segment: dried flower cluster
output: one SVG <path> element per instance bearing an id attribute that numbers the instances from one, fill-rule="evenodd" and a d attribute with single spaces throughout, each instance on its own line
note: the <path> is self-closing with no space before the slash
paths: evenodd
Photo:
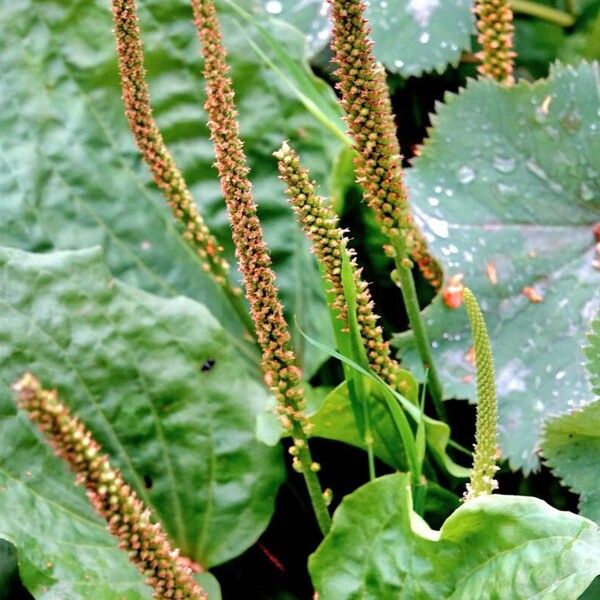
<path id="1" fill-rule="evenodd" d="M 159 523 L 152 523 L 150 514 L 136 494 L 125 482 L 120 472 L 112 467 L 100 447 L 80 420 L 70 415 L 68 408 L 61 402 L 55 390 L 44 390 L 33 375 L 25 374 L 13 387 L 17 394 L 19 407 L 24 410 L 45 436 L 59 457 L 65 460 L 77 476 L 77 482 L 85 487 L 89 498 L 96 511 L 107 521 L 109 530 L 119 541 L 120 548 L 127 552 L 129 558 L 147 578 L 147 583 L 154 589 L 154 597 L 158 599 L 200 599 L 207 600 L 208 596 L 191 575 L 191 570 L 179 556 L 179 551 L 171 546 Z"/>
<path id="2" fill-rule="evenodd" d="M 371 368 L 390 385 L 397 388 L 401 392 L 405 392 L 406 382 L 404 378 L 399 377 L 400 367 L 390 354 L 389 342 L 384 341 L 381 327 L 377 325 L 378 316 L 373 312 L 373 304 L 367 283 L 363 281 L 352 250 L 348 246 L 348 242 L 343 230 L 338 227 L 338 219 L 334 212 L 316 192 L 316 185 L 310 178 L 307 170 L 303 168 L 296 152 L 285 142 L 279 151 L 275 153 L 278 163 L 281 178 L 287 186 L 287 194 L 305 234 L 312 243 L 312 250 L 322 266 L 323 273 L 327 281 L 333 309 L 343 324 L 343 330 L 348 332 L 348 306 L 344 292 L 342 276 L 342 259 L 344 251 L 349 255 L 354 283 L 356 289 L 357 317 L 361 335 Z"/>
<path id="3" fill-rule="evenodd" d="M 204 72 L 207 88 L 207 99 L 205 107 L 208 113 L 212 139 L 215 147 L 216 163 L 232 228 L 232 235 L 247 297 L 249 301 L 259 343 L 263 351 L 263 369 L 267 383 L 277 397 L 282 423 L 289 431 L 294 424 L 305 430 L 308 424 L 304 411 L 305 404 L 300 371 L 294 354 L 290 347 L 290 336 L 278 295 L 274 273 L 270 267 L 271 261 L 253 199 L 248 166 L 239 133 L 232 83 L 228 75 L 229 69 L 213 3 L 202 0 L 192 0 L 196 24 L 201 40 L 204 58 Z"/>
<path id="4" fill-rule="evenodd" d="M 312 460 L 307 440 L 311 425 L 305 413 L 305 394 L 301 380 L 302 374 L 295 354 L 291 348 L 289 329 L 284 318 L 269 254 L 263 235 L 249 179 L 249 169 L 240 137 L 232 83 L 228 74 L 229 68 L 213 0 L 192 0 L 195 22 L 202 47 L 207 95 L 206 107 L 216 158 L 216 163 L 232 229 L 232 236 L 259 344 L 262 350 L 262 367 L 266 382 L 275 395 L 281 425 L 292 434 L 294 444 L 290 450 L 295 470 L 303 473 L 321 531 L 326 534 L 330 526 L 330 518 L 326 505 L 326 494 L 322 494 L 316 473 L 321 466 Z"/>
<path id="5" fill-rule="evenodd" d="M 346 114 L 346 119 L 357 153 L 355 160 L 357 180 L 363 188 L 366 201 L 376 214 L 383 231 L 389 237 L 396 248 L 400 247 L 403 255 L 411 255 L 429 282 L 437 289 L 442 285 L 442 273 L 438 265 L 430 256 L 425 239 L 412 217 L 402 170 L 402 160 L 384 69 L 376 63 L 373 52 L 373 43 L 369 38 L 369 26 L 364 15 L 365 5 L 362 0 L 329 0 L 332 7 L 333 27 L 332 47 L 338 67 L 336 74 L 340 80 L 337 86 L 341 93 L 341 102 Z"/>
<path id="6" fill-rule="evenodd" d="M 465 287 L 463 291 L 464 304 L 469 318 L 472 332 L 476 371 L 477 391 L 476 441 L 474 455 L 474 461 L 470 479 L 464 499 L 468 500 L 479 496 L 491 494 L 497 487 L 497 483 L 494 477 L 497 470 L 496 462 L 498 457 L 497 414 L 497 403 L 494 365 L 491 346 L 484 318 L 477 301 L 470 289 Z"/>
<path id="7" fill-rule="evenodd" d="M 482 63 L 477 69 L 482 75 L 490 77 L 500 82 L 510 84 L 514 83 L 513 72 L 513 65 L 516 54 L 512 49 L 513 45 L 513 14 L 509 0 L 476 0 L 474 9 L 477 19 L 477 26 L 479 31 L 478 40 L 483 49 L 476 56 Z"/>
<path id="8" fill-rule="evenodd" d="M 228 265 L 222 256 L 222 249 L 204 222 L 189 191 L 182 175 L 166 147 L 159 129 L 152 115 L 147 83 L 145 77 L 144 58 L 135 0 L 113 0 L 112 4 L 114 25 L 123 97 L 128 123 L 136 143 L 144 159 L 151 171 L 155 182 L 164 194 L 174 216 L 184 227 L 184 237 L 191 245 L 201 260 L 204 269 L 211 274 L 217 283 L 225 288 L 227 293 L 240 294 L 239 290 L 231 288 L 228 278 Z"/>

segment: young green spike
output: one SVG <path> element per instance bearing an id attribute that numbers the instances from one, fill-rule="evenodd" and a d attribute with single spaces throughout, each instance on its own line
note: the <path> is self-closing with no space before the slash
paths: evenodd
<path id="1" fill-rule="evenodd" d="M 286 192 L 289 200 L 296 213 L 300 224 L 305 234 L 312 243 L 312 250 L 322 267 L 322 271 L 327 283 L 332 308 L 342 322 L 344 331 L 348 331 L 348 310 L 342 278 L 342 257 L 344 252 L 348 253 L 355 288 L 357 292 L 357 318 L 364 346 L 371 368 L 390 385 L 402 393 L 406 392 L 407 381 L 401 376 L 401 370 L 397 362 L 392 358 L 388 342 L 384 341 L 381 327 L 377 325 L 378 317 L 373 310 L 373 304 L 367 283 L 361 277 L 361 270 L 357 265 L 353 250 L 348 247 L 348 241 L 343 232 L 337 225 L 338 219 L 331 207 L 325 204 L 324 199 L 316 193 L 316 183 L 310 179 L 308 170 L 302 167 L 298 154 L 285 141 L 280 150 L 274 154 L 277 159 L 281 179 L 287 186 Z"/>
<path id="2" fill-rule="evenodd" d="M 208 600 L 207 594 L 193 578 L 190 569 L 179 555 L 179 550 L 172 547 L 159 523 L 152 522 L 150 513 L 134 491 L 125 482 L 120 472 L 113 468 L 85 426 L 78 418 L 71 416 L 68 408 L 61 402 L 56 391 L 43 389 L 34 376 L 28 373 L 13 385 L 18 399 L 18 405 L 38 427 L 58 456 L 64 459 L 77 476 L 77 482 L 85 487 L 91 503 L 96 511 L 107 521 L 109 530 L 119 541 L 120 548 L 127 552 L 129 558 L 146 578 L 147 583 L 154 589 L 154 597 L 158 600 L 171 599 Z"/>
<path id="3" fill-rule="evenodd" d="M 464 303 L 471 326 L 475 359 L 477 386 L 477 409 L 474 460 L 470 479 L 464 499 L 466 501 L 479 496 L 491 494 L 498 487 L 494 477 L 497 470 L 496 462 L 498 455 L 497 414 L 497 405 L 494 364 L 491 346 L 484 318 L 477 301 L 471 290 L 464 287 Z"/>
<path id="4" fill-rule="evenodd" d="M 476 54 L 481 62 L 478 68 L 479 73 L 510 85 L 514 82 L 513 74 L 515 53 L 512 49 L 514 28 L 513 21 L 513 14 L 509 0 L 476 0 L 474 9 L 477 19 L 477 27 L 479 31 L 478 40 L 482 47 L 481 51 Z"/>
<path id="5" fill-rule="evenodd" d="M 265 381 L 276 397 L 278 414 L 283 427 L 292 435 L 294 442 L 291 452 L 294 457 L 294 465 L 304 476 L 320 528 L 324 534 L 330 529 L 330 517 L 316 473 L 320 466 L 313 462 L 307 442 L 310 424 L 305 413 L 305 395 L 297 358 L 291 347 L 291 338 L 279 297 L 268 249 L 264 240 L 249 177 L 249 169 L 239 133 L 232 81 L 228 75 L 229 69 L 214 3 L 210 0 L 192 0 L 195 22 L 202 48 L 207 96 L 206 107 L 216 158 L 216 164 L 230 221 L 236 253 L 259 344 L 262 350 L 262 365 Z"/>

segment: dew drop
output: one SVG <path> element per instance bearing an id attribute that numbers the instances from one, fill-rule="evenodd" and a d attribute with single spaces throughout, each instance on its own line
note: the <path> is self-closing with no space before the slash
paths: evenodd
<path id="1" fill-rule="evenodd" d="M 423 32 L 419 37 L 419 42 L 422 44 L 426 44 L 428 43 L 430 38 L 430 34 L 427 32 Z"/>
<path id="2" fill-rule="evenodd" d="M 510 173 L 514 171 L 516 165 L 516 161 L 514 157 L 505 157 L 497 155 L 493 157 L 493 167 L 498 171 L 502 173 Z"/>
<path id="3" fill-rule="evenodd" d="M 435 207 L 439 205 L 439 201 L 436 197 L 432 196 L 429 196 L 427 200 L 430 206 Z"/>
<path id="4" fill-rule="evenodd" d="M 457 174 L 457 178 L 460 183 L 465 185 L 470 183 L 474 181 L 476 177 L 475 171 L 469 165 L 464 165 L 458 169 Z"/>
<path id="5" fill-rule="evenodd" d="M 279 14 L 281 13 L 283 8 L 281 3 L 277 0 L 270 0 L 266 3 L 265 7 L 266 11 L 271 14 Z"/>
<path id="6" fill-rule="evenodd" d="M 437 236 L 441 238 L 448 238 L 449 234 L 449 229 L 447 221 L 431 217 L 427 219 L 427 224 L 433 233 Z"/>
<path id="7" fill-rule="evenodd" d="M 580 193 L 580 197 L 582 201 L 589 202 L 593 200 L 595 196 L 594 192 L 591 188 L 586 182 L 581 182 L 579 191 Z"/>

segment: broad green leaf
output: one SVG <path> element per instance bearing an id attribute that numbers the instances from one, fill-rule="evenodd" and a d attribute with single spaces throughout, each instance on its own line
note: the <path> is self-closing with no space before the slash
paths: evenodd
<path id="1" fill-rule="evenodd" d="M 1 200 L 0 243 L 29 250 L 72 249 L 98 244 L 104 247 L 111 271 L 119 278 L 160 295 L 184 294 L 205 304 L 229 331 L 235 341 L 256 365 L 258 360 L 250 345 L 243 342 L 239 321 L 220 292 L 199 269 L 198 261 L 183 242 L 162 197 L 136 151 L 124 117 L 118 80 L 109 2 L 102 0 L 24 0 L 0 5 L 0 72 L 0 196 Z M 240 24 L 225 5 L 220 6 L 240 112 L 241 130 L 251 165 L 256 196 L 288 317 L 295 314 L 306 329 L 315 333 L 326 330 L 327 317 L 315 263 L 283 195 L 272 153 L 288 138 L 322 184 L 341 145 L 306 109 L 289 85 L 267 66 L 248 40 L 271 56 L 258 32 L 246 24 Z M 200 53 L 188 0 L 140 0 L 140 13 L 153 108 L 166 140 L 208 222 L 231 257 L 233 278 L 238 276 L 206 122 Z M 311 78 L 304 63 L 303 36 L 288 26 L 265 21 L 264 25 L 288 55 L 288 60 Z M 309 375 L 323 358 L 314 350 L 305 356 L 300 336 L 296 343 Z M 325 104 L 335 105 L 332 91 L 316 86 Z"/>
<path id="2" fill-rule="evenodd" d="M 578 410 L 572 410 L 567 413 L 551 419 L 546 424 L 541 445 L 544 457 L 556 476 L 560 477 L 563 483 L 580 495 L 579 509 L 581 514 L 600 523 L 600 489 L 598 483 L 598 456 L 600 456 L 600 399 Z M 588 337 L 590 344 L 585 351 L 588 359 L 587 366 L 593 391 L 596 396 L 600 397 L 600 319 L 595 319 L 591 333 Z"/>
<path id="3" fill-rule="evenodd" d="M 425 72 L 436 71 L 441 72 L 450 64 L 457 65 L 463 50 L 470 49 L 471 43 L 470 37 L 474 30 L 472 11 L 472 2 L 468 0 L 388 0 L 370 2 L 367 15 L 371 25 L 376 56 L 390 71 L 399 73 L 404 76 L 418 76 Z"/>
<path id="4" fill-rule="evenodd" d="M 208 568 L 236 556 L 254 542 L 268 524 L 282 473 L 281 450 L 255 441 L 255 415 L 269 399 L 265 390 L 252 380 L 223 329 L 205 307 L 183 297 L 163 299 L 113 280 L 103 264 L 100 249 L 38 254 L 3 248 L 0 252 L 0 376 L 3 386 L 0 397 L 0 507 L 0 533 L 9 537 L 43 575 L 62 581 L 74 555 L 85 565 L 103 562 L 95 547 L 104 534 L 85 506 L 84 492 L 68 487 L 72 479 L 58 459 L 54 460 L 24 415 L 17 413 L 8 385 L 29 369 L 47 386 L 55 387 L 74 413 L 82 418 L 96 438 L 161 522 L 181 552 Z M 76 515 L 87 515 L 82 524 Z M 86 544 L 93 546 L 87 555 Z"/>
<path id="5" fill-rule="evenodd" d="M 365 447 L 356 429 L 352 408 L 349 399 L 345 382 L 330 392 L 321 406 L 310 418 L 314 426 L 311 435 L 339 441 L 361 448 Z M 383 400 L 375 395 L 370 398 L 371 422 L 374 434 L 374 453 L 380 460 L 397 469 L 406 469 L 407 465 L 405 453 L 393 422 Z M 447 454 L 447 448 L 450 437 L 450 428 L 444 423 L 426 416 L 424 417 L 425 436 L 428 447 L 438 462 L 452 475 L 460 478 L 468 476 L 468 469 L 455 463 Z M 416 406 L 412 417 L 419 416 Z M 416 402 L 416 391 L 414 395 Z"/>
<path id="6" fill-rule="evenodd" d="M 536 468 L 540 426 L 548 415 L 559 414 L 593 400 L 586 381 L 580 344 L 600 303 L 600 271 L 593 266 L 598 258 L 594 226 L 600 219 L 600 87 L 597 66 L 582 63 L 578 68 L 555 66 L 549 78 L 532 84 L 523 81 L 508 89 L 489 80 L 471 81 L 459 95 L 449 95 L 434 119 L 435 127 L 408 176 L 415 213 L 431 240 L 431 247 L 445 268 L 447 277 L 461 273 L 481 304 L 491 335 L 497 369 L 501 449 L 513 467 Z M 424 313 L 447 397 L 475 398 L 473 366 L 468 359 L 470 341 L 465 311 L 448 309 L 439 296 Z M 418 357 L 407 336 L 400 340 L 402 358 L 418 369 Z M 523 292 L 532 287 L 543 301 L 533 303 Z"/>
<path id="7" fill-rule="evenodd" d="M 362 487 L 344 499 L 334 515 L 332 529 L 308 563 L 313 582 L 321 600 L 398 600 L 438 600 L 442 598 L 456 600 L 513 600 L 528 599 L 561 600 L 579 597 L 600 571 L 600 534 L 594 522 L 568 512 L 561 512 L 534 498 L 496 495 L 478 498 L 462 505 L 446 520 L 439 532 L 430 529 L 425 522 L 412 511 L 409 477 L 405 474 L 396 474 L 383 477 Z"/>
<path id="8" fill-rule="evenodd" d="M 347 383 L 343 382 L 329 394 L 317 412 L 310 416 L 311 423 L 315 426 L 310 435 L 339 441 L 364 449 L 365 445 L 358 431 L 354 414 L 349 396 Z M 371 424 L 374 442 L 373 449 L 375 456 L 387 464 L 397 469 L 407 470 L 407 463 L 405 453 L 401 442 L 399 442 L 396 430 L 384 403 L 370 398 L 370 410 Z"/>
<path id="9" fill-rule="evenodd" d="M 462 51 L 470 48 L 471 42 L 470 37 L 474 30 L 471 3 L 467 0 L 388 0 L 369 2 L 366 14 L 371 26 L 371 36 L 375 43 L 375 55 L 389 70 L 407 77 L 433 71 L 442 72 L 448 64 L 458 64 Z M 322 0 L 310 0 L 306 2 L 296 2 L 292 0 L 261 0 L 267 13 L 273 14 L 294 24 L 306 33 L 309 47 L 314 53 L 325 46 L 329 38 L 329 31 L 327 3 Z"/>
<path id="10" fill-rule="evenodd" d="M 600 447 L 600 400 L 581 408 L 551 419 L 546 423 L 541 444 L 542 451 L 546 463 L 563 483 L 580 495 L 579 512 L 583 515 L 600 523 L 600 488 L 598 482 Z"/>

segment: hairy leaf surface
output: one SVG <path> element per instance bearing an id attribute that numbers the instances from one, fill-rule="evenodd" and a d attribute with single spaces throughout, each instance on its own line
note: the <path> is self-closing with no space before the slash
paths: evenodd
<path id="1" fill-rule="evenodd" d="M 446 521 L 439 532 L 431 530 L 423 520 L 413 513 L 408 474 L 394 474 L 377 479 L 346 497 L 334 515 L 332 529 L 310 560 L 309 566 L 314 585 L 322 600 L 399 600 L 479 599 L 509 600 L 532 599 L 556 600 L 579 597 L 600 571 L 600 534 L 594 522 L 568 512 L 561 512 L 534 498 L 496 495 L 478 498 L 461 505 Z"/>
<path id="2" fill-rule="evenodd" d="M 416 214 L 431 240 L 431 247 L 445 267 L 447 278 L 460 273 L 480 301 L 491 335 L 497 369 L 501 447 L 514 467 L 534 468 L 538 465 L 539 431 L 546 417 L 592 401 L 582 362 L 581 344 L 600 303 L 600 271 L 594 265 L 598 259 L 596 223 L 600 220 L 600 86 L 597 66 L 582 63 L 578 68 L 555 66 L 549 78 L 532 84 L 521 82 L 509 89 L 487 80 L 473 81 L 458 95 L 449 95 L 434 119 L 435 127 L 408 177 Z M 475 398 L 475 389 L 466 314 L 461 310 L 448 309 L 439 296 L 425 313 L 437 363 L 444 381 L 446 397 Z M 417 353 L 407 350 L 405 337 L 400 345 L 404 358 L 418 368 Z"/>
<path id="3" fill-rule="evenodd" d="M 3 248 L 0 252 L 0 377 L 3 385 L 0 397 L 0 505 L 0 533 L 13 542 L 44 580 L 53 579 L 74 590 L 86 585 L 86 575 L 107 589 L 110 581 L 125 583 L 117 591 L 137 579 L 123 564 L 127 557 L 111 559 L 115 544 L 108 539 L 101 522 L 93 516 L 82 489 L 73 487 L 73 478 L 59 459 L 55 459 L 24 414 L 18 413 L 8 385 L 29 369 L 48 387 L 55 387 L 73 413 L 81 417 L 116 465 L 163 524 L 181 553 L 208 567 L 238 555 L 260 535 L 272 515 L 275 494 L 282 477 L 281 452 L 255 440 L 255 413 L 269 400 L 266 391 L 250 377 L 223 329 L 205 307 L 183 297 L 162 299 L 111 279 L 103 263 L 100 249 L 38 254 Z M 28 587 L 32 580 L 22 573 Z"/>

